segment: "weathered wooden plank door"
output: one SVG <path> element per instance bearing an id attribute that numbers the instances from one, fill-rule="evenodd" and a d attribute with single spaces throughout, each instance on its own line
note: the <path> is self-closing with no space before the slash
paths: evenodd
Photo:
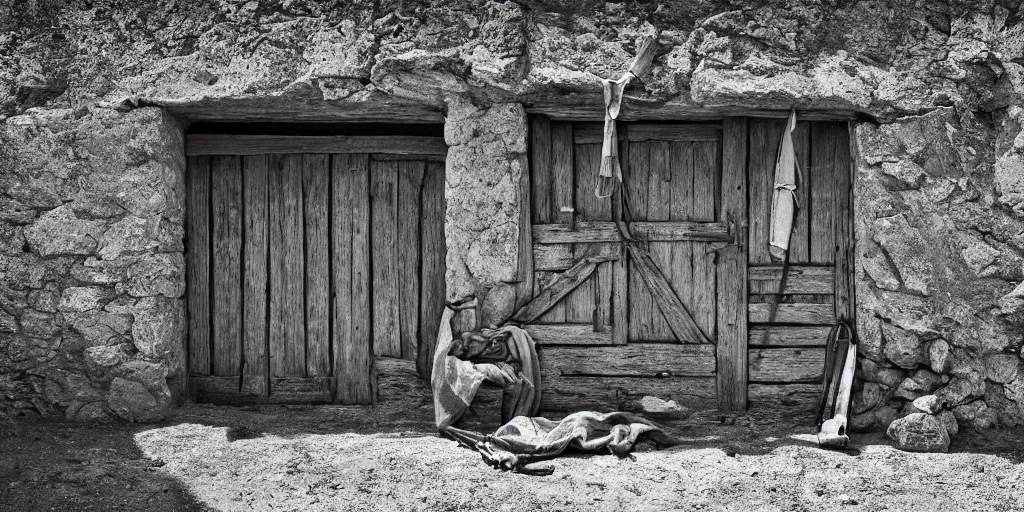
<path id="1" fill-rule="evenodd" d="M 749 125 L 750 155 L 748 166 L 750 231 L 749 236 L 749 391 L 751 402 L 758 405 L 811 408 L 815 406 L 825 355 L 824 347 L 829 330 L 837 318 L 854 319 L 852 280 L 852 239 L 851 148 L 847 123 L 798 121 L 794 136 L 794 144 L 803 179 L 798 184 L 798 211 L 789 253 L 790 265 L 785 289 L 780 289 L 782 266 L 770 259 L 767 247 L 774 165 L 785 124 L 783 119 L 751 119 Z M 778 302 L 776 316 L 770 317 L 773 302 Z"/>
<path id="2" fill-rule="evenodd" d="M 732 236 L 721 196 L 723 139 L 722 124 L 622 124 L 620 131 L 625 188 L 608 199 L 594 195 L 601 160 L 601 124 L 553 122 L 538 116 L 531 123 L 531 188 L 533 223 L 534 296 L 564 283 L 561 273 L 574 271 L 582 258 L 600 255 L 600 262 L 589 278 L 527 326 L 539 345 L 543 380 L 542 409 L 630 408 L 647 395 L 699 407 L 718 406 L 716 342 L 719 333 L 718 294 L 721 277 L 717 270 L 718 252 Z M 625 219 L 636 246 L 626 251 L 622 234 L 613 221 Z M 743 273 L 727 278 L 743 283 Z M 688 330 L 678 327 L 686 322 L 696 326 Z"/>
<path id="3" fill-rule="evenodd" d="M 437 137 L 285 137 L 193 135 L 189 136 L 187 269 L 191 382 L 197 401 L 224 403 L 326 403 L 369 404 L 375 400 L 374 356 L 417 360 L 420 351 L 431 356 L 444 298 L 443 186 L 445 145 Z"/>

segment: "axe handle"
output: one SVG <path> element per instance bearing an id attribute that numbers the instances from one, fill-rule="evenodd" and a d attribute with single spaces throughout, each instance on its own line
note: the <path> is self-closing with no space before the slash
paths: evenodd
<path id="1" fill-rule="evenodd" d="M 857 353 L 857 344 L 850 342 L 848 346 L 847 352 L 841 376 L 839 392 L 835 403 L 836 416 L 842 416 L 848 419 L 848 409 L 850 402 L 852 388 L 854 377 Z"/>

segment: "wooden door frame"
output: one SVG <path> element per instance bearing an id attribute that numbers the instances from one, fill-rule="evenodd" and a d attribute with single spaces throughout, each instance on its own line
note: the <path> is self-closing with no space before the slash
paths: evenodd
<path id="1" fill-rule="evenodd" d="M 747 180 L 748 126 L 747 119 L 742 117 L 726 117 L 723 122 L 721 201 L 719 218 L 727 221 L 733 234 L 733 246 L 719 253 L 717 298 L 718 332 L 716 359 L 717 363 L 718 401 L 720 412 L 731 413 L 744 412 L 748 405 L 748 335 L 747 314 L 748 302 L 747 283 L 748 263 L 746 247 L 748 221 L 747 216 Z"/>
<path id="2" fill-rule="evenodd" d="M 209 205 L 212 192 L 209 183 L 212 175 L 208 169 L 199 181 L 190 176 L 194 169 L 194 163 L 205 157 L 222 157 L 228 154 L 239 160 L 259 155 L 361 155 L 359 169 L 364 181 L 368 178 L 372 161 L 391 161 L 401 166 L 405 160 L 425 161 L 428 167 L 440 167 L 442 185 L 447 147 L 442 137 L 389 135 L 369 136 L 309 136 L 218 134 L 186 134 L 186 205 L 189 209 L 186 221 L 186 235 L 189 240 L 204 238 L 197 235 L 201 232 L 207 235 L 211 211 L 198 215 L 192 211 L 195 204 Z M 198 286 L 190 286 L 186 302 L 186 335 L 183 341 L 186 358 L 187 395 L 193 399 L 216 403 L 246 404 L 251 403 L 310 403 L 345 402 L 370 404 L 376 402 L 375 366 L 372 348 L 365 354 L 341 353 L 345 345 L 338 345 L 336 339 L 328 339 L 328 351 L 337 351 L 331 375 L 315 377 L 316 383 L 312 387 L 301 381 L 309 380 L 313 377 L 276 377 L 266 368 L 259 377 L 267 382 L 262 386 L 240 386 L 240 379 L 253 382 L 252 375 L 215 376 L 201 370 L 204 366 L 209 368 L 211 357 L 209 336 L 193 336 L 192 321 L 195 311 L 193 301 L 209 305 L 208 294 L 192 297 Z M 364 240 L 369 233 L 370 213 L 367 194 L 361 213 L 356 226 L 346 232 L 350 236 Z M 350 390 L 346 376 L 355 365 L 369 372 L 369 389 Z M 323 204 L 330 210 L 349 206 L 338 202 L 339 197 L 327 197 Z M 337 211 L 329 211 L 335 232 L 339 226 Z M 353 287 L 368 293 L 369 282 L 353 283 Z M 418 362 L 414 351 L 409 357 L 414 365 L 426 366 L 426 358 Z M 217 313 L 207 306 L 201 313 L 208 318 Z M 198 267 L 204 269 L 210 266 L 208 253 Z M 367 325 L 359 331 L 370 340 L 370 330 Z M 328 307 L 328 314 L 342 314 L 334 311 L 336 304 Z M 209 240 L 201 252 L 212 252 Z M 328 231 L 328 238 L 335 239 L 340 234 Z M 420 316 L 422 307 L 408 313 Z M 337 170 L 327 167 L 325 172 L 337 174 Z M 362 183 L 361 190 L 368 192 L 367 183 Z M 435 187 L 442 197 L 444 189 Z M 369 280 L 369 270 L 362 278 Z M 278 390 L 271 383 L 282 386 Z"/>

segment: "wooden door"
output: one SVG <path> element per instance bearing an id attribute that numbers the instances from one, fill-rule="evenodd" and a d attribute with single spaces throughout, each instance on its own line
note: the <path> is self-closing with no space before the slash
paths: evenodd
<path id="1" fill-rule="evenodd" d="M 740 306 L 718 307 L 724 297 L 745 307 L 744 272 L 721 273 L 720 256 L 741 225 L 730 210 L 738 200 L 730 181 L 729 197 L 723 197 L 723 123 L 682 124 L 621 124 L 620 131 L 625 188 L 610 198 L 597 198 L 594 193 L 600 163 L 602 128 L 601 124 L 554 122 L 538 117 L 531 123 L 531 187 L 533 226 L 534 295 L 540 297 L 565 284 L 567 275 L 581 283 L 526 327 L 540 346 L 543 389 L 542 409 L 561 410 L 631 408 L 642 398 L 649 395 L 694 407 L 721 406 L 719 364 L 715 347 L 725 324 L 726 338 L 733 345 L 739 328 L 745 345 L 745 310 Z M 634 243 L 623 243 L 624 236 L 613 221 L 625 220 Z M 588 261 L 596 263 L 592 270 L 584 264 Z M 730 345 L 728 354 L 738 352 Z"/>
<path id="2" fill-rule="evenodd" d="M 445 144 L 437 137 L 289 137 L 194 135 L 188 137 L 188 264 L 189 342 L 191 382 L 197 401 L 224 403 L 373 403 L 375 392 L 374 357 L 388 357 L 430 361 L 444 296 L 443 185 Z"/>
<path id="3" fill-rule="evenodd" d="M 772 195 L 772 180 L 775 162 L 785 123 L 784 119 L 752 119 L 749 123 L 750 158 L 748 163 L 750 228 L 749 233 L 749 390 L 751 402 L 758 405 L 814 408 L 819 391 L 825 355 L 824 347 L 828 333 L 837 318 L 844 317 L 852 321 L 854 312 L 852 285 L 852 236 L 851 149 L 849 128 L 846 122 L 798 121 L 793 138 L 802 177 L 797 188 L 799 208 L 789 250 L 790 264 L 786 289 L 780 289 L 781 266 L 769 258 L 767 241 Z M 773 302 L 779 303 L 775 318 L 769 318 Z"/>

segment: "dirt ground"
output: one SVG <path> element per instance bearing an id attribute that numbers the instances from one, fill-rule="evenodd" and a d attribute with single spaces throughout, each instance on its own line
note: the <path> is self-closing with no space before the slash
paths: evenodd
<path id="1" fill-rule="evenodd" d="M 950 454 L 910 454 L 893 449 L 882 434 L 855 435 L 857 450 L 849 453 L 821 450 L 809 442 L 810 427 L 764 420 L 753 414 L 726 426 L 716 417 L 700 417 L 666 425 L 684 444 L 658 452 L 644 447 L 630 458 L 577 454 L 553 461 L 554 475 L 542 477 L 503 473 L 487 467 L 475 453 L 431 433 L 431 425 L 418 421 L 384 423 L 350 408 L 246 407 L 187 406 L 161 425 L 89 425 L 28 419 L 0 423 L 0 509 L 14 511 L 61 510 L 197 511 L 202 510 L 427 510 L 434 511 L 631 510 L 809 510 L 1024 510 L 1024 434 L 994 431 L 967 433 L 955 439 Z"/>

